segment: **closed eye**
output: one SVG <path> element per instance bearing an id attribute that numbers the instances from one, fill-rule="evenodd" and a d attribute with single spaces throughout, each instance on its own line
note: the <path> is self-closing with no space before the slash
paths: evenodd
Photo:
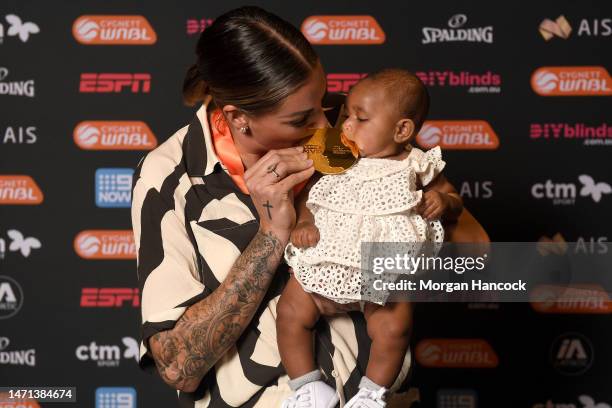
<path id="1" fill-rule="evenodd" d="M 310 115 L 308 115 L 297 121 L 294 121 L 290 122 L 290 125 L 296 127 L 302 127 L 306 125 L 308 121 Z"/>

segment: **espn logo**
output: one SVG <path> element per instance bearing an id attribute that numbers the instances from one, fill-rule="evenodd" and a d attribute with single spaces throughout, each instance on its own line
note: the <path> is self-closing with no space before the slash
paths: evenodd
<path id="1" fill-rule="evenodd" d="M 94 307 L 105 308 L 119 308 L 125 305 L 136 307 L 140 307 L 139 288 L 82 288 L 80 306 L 84 308 Z"/>
<path id="2" fill-rule="evenodd" d="M 348 93 L 351 87 L 357 83 L 361 79 L 368 75 L 364 73 L 340 73 L 336 74 L 327 74 L 327 92 L 333 92 Z"/>
<path id="3" fill-rule="evenodd" d="M 79 93 L 120 93 L 127 88 L 128 92 L 135 93 L 149 93 L 151 86 L 151 75 L 147 73 L 82 73 L 80 79 Z"/>

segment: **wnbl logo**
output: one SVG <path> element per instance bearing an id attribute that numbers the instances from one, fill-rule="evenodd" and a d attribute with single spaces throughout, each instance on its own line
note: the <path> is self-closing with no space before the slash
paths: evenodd
<path id="1" fill-rule="evenodd" d="M 98 207 L 109 208 L 129 208 L 131 204 L 131 190 L 133 170 L 128 168 L 101 168 L 96 170 L 95 178 L 96 204 Z"/>

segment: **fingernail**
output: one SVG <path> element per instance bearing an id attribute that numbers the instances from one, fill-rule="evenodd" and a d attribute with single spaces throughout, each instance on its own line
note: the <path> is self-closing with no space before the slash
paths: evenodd
<path id="1" fill-rule="evenodd" d="M 304 149 L 304 147 L 302 146 L 298 146 L 295 148 L 299 151 L 303 151 Z"/>
<path id="2" fill-rule="evenodd" d="M 313 164 L 313 160 L 309 159 L 307 160 L 306 161 L 309 166 Z"/>

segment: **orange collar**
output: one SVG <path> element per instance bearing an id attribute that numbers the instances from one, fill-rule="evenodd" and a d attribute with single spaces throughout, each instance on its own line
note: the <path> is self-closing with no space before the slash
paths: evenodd
<path id="1" fill-rule="evenodd" d="M 244 178 L 245 169 L 236 147 L 229 127 L 220 109 L 215 109 L 211 114 L 213 147 L 219 159 L 228 172 L 233 181 L 244 194 L 249 194 Z M 294 194 L 297 195 L 303 188 L 306 184 L 308 180 L 299 184 L 294 187 Z"/>

